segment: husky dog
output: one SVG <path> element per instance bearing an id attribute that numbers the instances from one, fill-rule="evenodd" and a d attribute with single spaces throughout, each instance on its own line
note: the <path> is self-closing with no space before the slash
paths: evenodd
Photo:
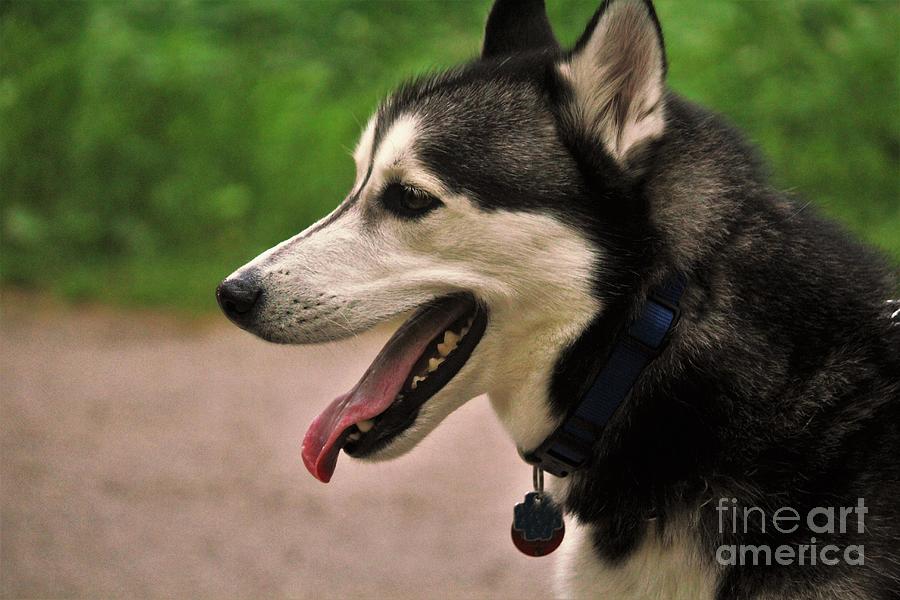
<path id="1" fill-rule="evenodd" d="M 660 26 L 649 0 L 604 1 L 573 50 L 558 47 L 541 1 L 497 1 L 489 15 L 481 58 L 460 68 L 407 83 L 385 101 L 370 119 L 355 150 L 356 184 L 331 215 L 237 270 L 217 289 L 219 304 L 235 324 L 273 343 L 311 344 L 344 338 L 399 315 L 409 315 L 354 388 L 334 401 L 309 427 L 301 457 L 315 478 L 328 482 L 341 450 L 356 459 L 385 460 L 406 453 L 465 401 L 485 392 L 520 452 L 533 452 L 576 409 L 592 379 L 654 287 L 677 272 L 686 282 L 667 347 L 645 368 L 595 440 L 584 467 L 555 482 L 555 496 L 570 516 L 575 535 L 563 545 L 558 591 L 564 598 L 888 598 L 900 588 L 900 327 L 891 327 L 884 302 L 896 288 L 896 275 L 877 254 L 770 186 L 755 151 L 723 120 L 666 88 L 666 60 Z M 723 560 L 723 547 L 778 550 L 769 561 Z M 828 516 L 854 506 L 849 525 L 822 527 Z M 796 512 L 795 527 L 772 527 Z"/>

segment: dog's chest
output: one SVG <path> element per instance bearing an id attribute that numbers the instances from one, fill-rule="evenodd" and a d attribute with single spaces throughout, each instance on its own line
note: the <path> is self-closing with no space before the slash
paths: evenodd
<path id="1" fill-rule="evenodd" d="M 641 546 L 623 564 L 612 566 L 607 564 L 598 557 L 592 546 L 592 532 L 590 526 L 578 526 L 573 522 L 568 524 L 569 531 L 556 565 L 555 590 L 557 597 L 572 600 L 609 598 L 619 600 L 645 600 L 649 598 L 664 598 L 670 600 L 710 600 L 714 597 L 715 575 L 701 565 L 695 546 L 687 539 L 674 540 L 664 544 L 651 534 L 647 536 Z"/>

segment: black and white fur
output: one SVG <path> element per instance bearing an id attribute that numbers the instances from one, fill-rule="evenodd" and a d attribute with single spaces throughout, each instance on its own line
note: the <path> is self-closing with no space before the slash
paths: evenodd
<path id="1" fill-rule="evenodd" d="M 644 373 L 599 440 L 591 466 L 557 483 L 556 492 L 573 520 L 561 556 L 558 594 L 567 598 L 812 599 L 887 598 L 900 589 L 900 327 L 891 328 L 883 303 L 896 289 L 896 276 L 878 255 L 772 187 L 754 150 L 723 119 L 677 96 L 665 85 L 666 61 L 660 26 L 649 0 L 605 1 L 572 51 L 557 46 L 541 1 L 497 1 L 489 17 L 482 58 L 457 69 L 411 82 L 392 95 L 371 118 L 356 149 L 357 178 L 353 190 L 333 214 L 239 269 L 228 281 L 252 280 L 262 291 L 249 330 L 271 341 L 307 344 L 342 338 L 455 291 L 472 292 L 490 311 L 489 327 L 468 361 L 450 382 L 423 406 L 414 424 L 372 458 L 389 459 L 409 450 L 456 407 L 485 392 L 517 447 L 530 451 L 548 436 L 572 407 L 589 372 L 642 301 L 647 289 L 677 269 L 688 277 L 682 318 L 665 353 Z M 733 497 L 746 506 L 779 507 L 850 506 L 863 497 L 869 509 L 866 533 L 835 535 L 834 544 L 865 543 L 866 566 L 720 567 L 713 558 L 720 543 L 807 543 L 808 535 L 719 534 L 715 500 Z M 400 218 L 385 208 L 380 196 L 390 181 L 401 181 L 440 199 L 440 206 L 417 219 Z"/>

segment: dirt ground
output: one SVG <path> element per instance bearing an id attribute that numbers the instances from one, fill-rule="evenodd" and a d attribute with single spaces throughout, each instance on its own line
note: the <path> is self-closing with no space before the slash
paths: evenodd
<path id="1" fill-rule="evenodd" d="M 216 319 L 190 323 L 150 314 L 48 307 L 32 298 L 4 295 L 0 320 L 0 394 L 2 526 L 0 533 L 0 593 L 5 598 L 97 597 L 238 598 L 547 598 L 553 558 L 531 559 L 518 554 L 508 538 L 512 509 L 530 485 L 530 471 L 519 459 L 483 397 L 468 403 L 408 456 L 389 463 L 362 464 L 341 456 L 334 479 L 327 486 L 314 480 L 301 465 L 300 441 L 310 420 L 332 398 L 352 385 L 388 334 L 381 331 L 341 345 L 309 349 L 268 345 Z"/>

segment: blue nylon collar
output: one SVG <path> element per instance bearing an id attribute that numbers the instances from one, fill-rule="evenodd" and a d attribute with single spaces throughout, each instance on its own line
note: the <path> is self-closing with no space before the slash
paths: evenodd
<path id="1" fill-rule="evenodd" d="M 608 359 L 578 405 L 563 422 L 538 448 L 522 456 L 526 461 L 558 477 L 563 477 L 587 465 L 593 453 L 593 447 L 612 415 L 628 398 L 640 374 L 664 349 L 680 315 L 679 304 L 686 285 L 686 278 L 680 273 L 671 277 L 659 286 L 651 289 L 639 315 L 629 324 L 613 348 Z"/>

